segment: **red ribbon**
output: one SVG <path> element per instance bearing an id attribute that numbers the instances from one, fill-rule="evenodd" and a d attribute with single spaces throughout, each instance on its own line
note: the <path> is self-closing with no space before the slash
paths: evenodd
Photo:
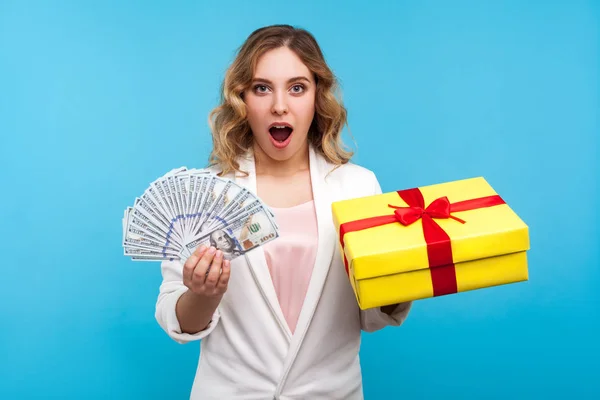
<path id="1" fill-rule="evenodd" d="M 348 233 L 397 222 L 407 227 L 421 218 L 424 237 L 427 247 L 427 253 L 433 288 L 434 297 L 457 292 L 457 283 L 451 245 L 451 240 L 448 235 L 438 224 L 434 219 L 444 219 L 451 218 L 461 223 L 466 222 L 452 215 L 453 212 L 465 211 L 505 204 L 504 200 L 498 195 L 488 196 L 454 203 L 450 203 L 447 197 L 441 197 L 435 200 L 426 208 L 421 191 L 417 188 L 404 190 L 397 191 L 398 195 L 407 203 L 409 207 L 388 206 L 395 209 L 392 215 L 379 216 L 347 222 L 340 225 L 340 242 L 343 250 L 344 246 L 344 235 Z M 344 261 L 347 274 L 349 274 L 348 262 L 344 253 Z"/>

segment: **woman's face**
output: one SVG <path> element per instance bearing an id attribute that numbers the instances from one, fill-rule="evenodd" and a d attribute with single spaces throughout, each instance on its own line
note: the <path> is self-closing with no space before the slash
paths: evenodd
<path id="1" fill-rule="evenodd" d="M 313 75 L 296 54 L 287 47 L 281 47 L 267 52 L 259 58 L 251 87 L 245 92 L 244 98 L 248 113 L 248 121 L 254 137 L 256 145 L 270 158 L 276 161 L 285 161 L 306 148 L 307 144 L 307 135 L 315 114 L 315 97 L 316 87 Z"/>

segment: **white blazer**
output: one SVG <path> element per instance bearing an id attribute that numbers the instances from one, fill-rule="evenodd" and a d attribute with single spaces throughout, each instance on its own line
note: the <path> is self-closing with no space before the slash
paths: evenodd
<path id="1" fill-rule="evenodd" d="M 314 269 L 295 333 L 291 333 L 279 305 L 262 248 L 257 248 L 233 260 L 228 288 L 207 329 L 194 335 L 182 333 L 176 315 L 175 307 L 178 299 L 187 289 L 182 282 L 182 262 L 165 262 L 161 264 L 163 280 L 156 304 L 156 320 L 171 338 L 180 343 L 202 340 L 196 375 L 189 399 L 198 400 L 334 399 L 357 400 L 363 397 L 359 351 L 362 331 L 373 332 L 389 325 L 400 326 L 406 318 L 412 303 L 403 303 L 389 316 L 377 308 L 363 311 L 359 309 L 343 265 L 331 210 L 332 201 L 382 193 L 381 188 L 373 172 L 350 162 L 336 169 L 311 147 L 309 162 L 318 226 L 318 247 Z M 253 155 L 240 159 L 241 170 L 249 172 L 249 176 L 228 176 L 256 194 L 256 177 Z"/>

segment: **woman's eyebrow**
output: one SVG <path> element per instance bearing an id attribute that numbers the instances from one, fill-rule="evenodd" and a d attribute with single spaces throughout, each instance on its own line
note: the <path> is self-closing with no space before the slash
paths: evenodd
<path id="1" fill-rule="evenodd" d="M 293 77 L 289 79 L 288 79 L 287 83 L 290 83 L 296 81 L 305 81 L 309 83 L 310 83 L 310 81 L 307 77 L 303 76 L 296 76 L 298 77 Z M 253 81 L 257 82 L 262 82 L 270 84 L 274 83 L 268 79 L 257 77 L 258 78 L 254 78 Z"/>

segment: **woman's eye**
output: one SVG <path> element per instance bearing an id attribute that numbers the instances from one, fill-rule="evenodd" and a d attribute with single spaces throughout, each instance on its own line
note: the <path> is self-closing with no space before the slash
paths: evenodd
<path id="1" fill-rule="evenodd" d="M 269 89 L 264 85 L 256 85 L 254 88 L 256 92 L 263 93 L 267 91 Z"/>
<path id="2" fill-rule="evenodd" d="M 301 93 L 303 91 L 304 87 L 301 85 L 296 85 L 292 86 L 292 91 L 295 93 Z"/>

